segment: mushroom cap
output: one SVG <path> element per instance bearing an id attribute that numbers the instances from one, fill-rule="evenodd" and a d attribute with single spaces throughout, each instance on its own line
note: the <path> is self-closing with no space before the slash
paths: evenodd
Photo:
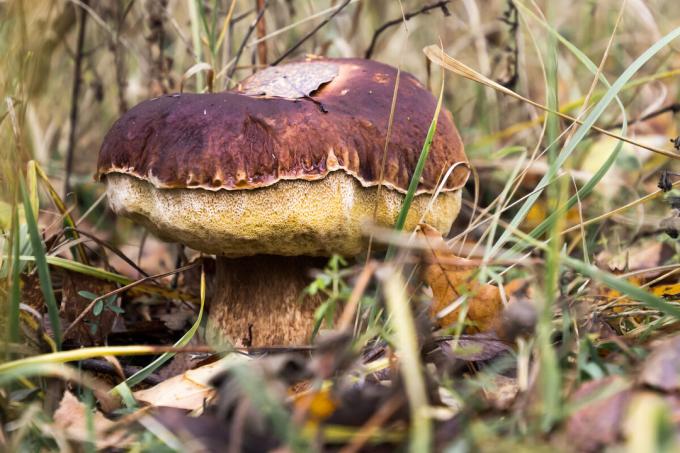
<path id="1" fill-rule="evenodd" d="M 281 180 L 320 180 L 333 171 L 342 170 L 353 176 L 365 187 L 378 186 L 397 70 L 391 66 L 364 59 L 315 59 L 266 69 L 245 80 L 238 91 L 206 94 L 173 94 L 142 102 L 124 114 L 106 135 L 99 154 L 98 174 L 123 173 L 148 181 L 157 188 L 199 188 L 214 191 L 252 189 L 269 186 Z M 406 192 L 417 163 L 436 105 L 436 99 L 411 75 L 402 71 L 390 139 L 385 160 L 383 184 L 396 191 Z M 466 161 L 462 142 L 449 112 L 443 109 L 417 193 L 432 193 L 440 179 L 450 166 Z M 459 165 L 445 183 L 444 191 L 459 189 L 467 179 L 470 170 L 464 165 Z M 271 94 L 258 97 L 257 92 Z M 284 90 L 289 83 L 292 90 Z"/>
<path id="2" fill-rule="evenodd" d="M 315 59 L 266 69 L 245 80 L 233 91 L 210 94 L 174 94 L 142 102 L 122 116 L 107 133 L 99 155 L 98 176 L 107 182 L 110 203 L 115 212 L 134 218 L 164 239 L 183 243 L 201 251 L 226 256 L 242 256 L 258 254 L 299 255 L 359 254 L 363 245 L 361 224 L 369 219 L 386 228 L 394 225 L 418 160 L 437 101 L 412 75 L 401 73 L 392 128 L 385 160 L 382 191 L 378 189 L 397 70 L 387 65 L 362 59 Z M 460 190 L 469 173 L 463 146 L 449 112 L 442 110 L 430 152 L 405 227 L 410 229 L 423 220 L 447 232 L 460 209 Z M 430 196 L 441 185 L 439 194 L 434 201 Z"/>

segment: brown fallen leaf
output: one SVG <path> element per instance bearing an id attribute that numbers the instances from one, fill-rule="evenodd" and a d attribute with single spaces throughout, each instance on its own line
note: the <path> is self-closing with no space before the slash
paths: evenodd
<path id="1" fill-rule="evenodd" d="M 478 266 L 473 262 L 457 256 L 450 252 L 440 232 L 426 224 L 420 224 L 417 233 L 420 239 L 426 241 L 430 247 L 425 253 L 426 265 L 424 272 L 424 281 L 432 288 L 433 300 L 431 310 L 432 316 L 442 328 L 457 323 L 461 307 L 457 307 L 449 312 L 444 311 L 458 300 L 461 296 L 466 295 L 468 307 L 467 320 L 472 326 L 467 330 L 476 331 L 487 331 L 492 329 L 497 321 L 503 309 L 503 305 L 499 289 L 494 285 L 478 283 L 475 274 Z"/>
<path id="2" fill-rule="evenodd" d="M 54 426 L 64 431 L 67 437 L 75 441 L 84 442 L 89 439 L 87 424 L 87 407 L 82 403 L 69 391 L 65 391 L 58 408 L 54 414 Z M 119 430 L 111 431 L 115 424 L 114 422 L 108 419 L 100 411 L 95 411 L 93 415 L 93 423 L 94 433 L 92 433 L 92 438 L 96 443 L 97 449 L 116 448 L 124 448 L 130 443 L 131 439 L 124 430 Z"/>
<path id="3" fill-rule="evenodd" d="M 632 393 L 629 383 L 623 378 L 619 376 L 611 376 L 599 380 L 586 382 L 577 389 L 571 399 L 579 408 L 569 417 L 566 428 L 567 437 L 580 452 L 601 451 L 603 446 L 611 445 L 619 439 L 621 435 L 622 425 Z"/>
<path id="4" fill-rule="evenodd" d="M 136 399 L 154 406 L 173 407 L 188 410 L 193 410 L 201 408 L 207 400 L 208 402 L 214 397 L 215 391 L 209 384 L 210 379 L 221 371 L 222 367 L 219 361 L 193 370 L 189 370 L 182 374 L 168 379 L 153 387 L 135 392 L 134 395 Z"/>
<path id="5" fill-rule="evenodd" d="M 642 367 L 639 378 L 640 382 L 650 387 L 667 392 L 677 392 L 680 388 L 680 336 L 675 336 L 670 338 L 662 340 L 654 345 L 652 351 L 646 359 Z"/>

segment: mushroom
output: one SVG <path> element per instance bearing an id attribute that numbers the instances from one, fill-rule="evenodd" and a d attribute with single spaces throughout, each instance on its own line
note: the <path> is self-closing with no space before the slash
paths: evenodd
<path id="1" fill-rule="evenodd" d="M 202 94 L 175 94 L 144 101 L 124 114 L 107 133 L 99 154 L 98 177 L 106 182 L 110 206 L 116 213 L 133 218 L 164 240 L 178 242 L 217 257 L 216 279 L 208 317 L 209 339 L 256 346 L 301 344 L 309 340 L 319 296 L 300 298 L 312 268 L 321 268 L 330 255 L 357 256 L 365 246 L 361 223 L 372 221 L 383 227 L 394 226 L 436 107 L 436 99 L 411 74 L 401 73 L 389 145 L 383 158 L 397 69 L 371 60 L 316 58 L 265 69 L 242 82 L 234 91 Z M 448 231 L 459 212 L 461 191 L 469 173 L 462 143 L 449 112 L 443 110 L 424 170 L 404 228 L 413 229 L 421 218 L 441 231 Z M 439 182 L 446 175 L 447 179 L 432 205 L 426 209 Z M 384 161 L 383 190 L 378 189 Z"/>

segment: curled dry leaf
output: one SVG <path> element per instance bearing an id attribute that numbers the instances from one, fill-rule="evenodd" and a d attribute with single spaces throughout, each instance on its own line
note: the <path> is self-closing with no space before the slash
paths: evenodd
<path id="1" fill-rule="evenodd" d="M 422 240 L 426 241 L 430 247 L 425 253 L 426 265 L 424 272 L 424 280 L 431 287 L 433 295 L 433 303 L 431 309 L 431 313 L 441 327 L 449 326 L 457 322 L 461 308 L 460 306 L 447 313 L 447 308 L 451 307 L 462 296 L 467 296 L 466 300 L 468 307 L 467 320 L 472 326 L 471 330 L 478 331 L 488 331 L 494 327 L 503 309 L 503 305 L 499 289 L 493 285 L 479 283 L 475 277 L 477 266 L 469 260 L 458 257 L 451 252 L 442 237 L 441 233 L 434 228 L 426 224 L 420 224 L 418 234 Z"/>
<path id="2" fill-rule="evenodd" d="M 87 407 L 82 403 L 70 392 L 66 390 L 57 410 L 54 412 L 54 426 L 64 431 L 68 438 L 76 441 L 83 442 L 89 440 L 87 425 Z M 116 448 L 123 448 L 127 446 L 131 440 L 126 432 L 122 430 L 117 430 L 111 431 L 115 424 L 112 420 L 108 420 L 101 412 L 97 411 L 92 415 L 93 419 L 94 432 L 92 438 L 95 440 L 97 449 Z"/>
<path id="3" fill-rule="evenodd" d="M 192 411 L 204 407 L 204 403 L 213 399 L 215 392 L 214 387 L 210 384 L 212 380 L 230 366 L 248 361 L 247 357 L 236 354 L 229 354 L 224 358 L 215 362 L 190 370 L 166 380 L 150 388 L 138 391 L 134 393 L 135 398 L 150 405 L 183 409 Z"/>
<path id="4" fill-rule="evenodd" d="M 168 379 L 150 388 L 135 392 L 134 396 L 138 400 L 154 406 L 170 407 L 188 410 L 195 410 L 203 407 L 204 403 L 212 399 L 215 393 L 214 388 L 208 384 L 211 379 L 224 369 L 221 360 L 213 363 L 194 369 Z"/>

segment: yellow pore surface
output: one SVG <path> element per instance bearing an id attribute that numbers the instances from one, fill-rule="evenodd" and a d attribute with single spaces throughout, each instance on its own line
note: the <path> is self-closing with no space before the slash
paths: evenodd
<path id="1" fill-rule="evenodd" d="M 106 177 L 110 205 L 116 213 L 128 216 L 147 227 L 158 236 L 168 241 L 179 242 L 206 253 L 234 257 L 260 254 L 329 256 L 334 253 L 349 256 L 360 254 L 367 240 L 362 234 L 362 225 L 373 220 L 375 206 L 378 205 L 376 224 L 383 227 L 392 227 L 395 223 L 405 195 L 383 186 L 378 199 L 378 187 L 363 187 L 356 178 L 342 171 L 335 171 L 319 181 L 283 180 L 271 186 L 249 190 L 157 189 L 151 184 L 135 177 L 119 173 L 110 173 Z M 440 193 L 423 220 L 446 235 L 460 210 L 461 190 Z M 421 194 L 414 198 L 405 226 L 406 231 L 413 230 L 422 217 L 431 198 L 430 194 Z"/>

